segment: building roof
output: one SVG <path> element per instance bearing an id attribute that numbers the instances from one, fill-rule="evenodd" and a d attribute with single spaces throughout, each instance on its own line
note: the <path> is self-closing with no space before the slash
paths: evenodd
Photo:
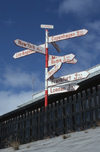
<path id="1" fill-rule="evenodd" d="M 54 101 L 62 100 L 60 99 L 65 98 L 73 95 L 80 92 L 80 91 L 85 90 L 88 88 L 93 88 L 91 87 L 96 86 L 100 84 L 100 64 L 98 65 L 97 65 L 91 68 L 86 70 L 87 71 L 90 73 L 88 77 L 80 80 L 74 81 L 75 84 L 76 82 L 79 86 L 79 87 L 76 91 L 68 92 L 57 94 L 50 95 L 48 98 L 48 102 L 51 103 L 56 102 Z M 13 111 L 7 113 L 1 116 L 0 117 L 0 121 L 4 121 L 4 120 L 12 118 L 12 116 L 16 116 L 25 112 L 26 111 L 27 113 L 27 111 L 36 109 L 42 107 L 44 108 L 44 101 L 45 91 L 41 91 L 41 92 L 34 94 L 33 95 L 33 99 L 19 106 L 18 107 L 18 108 L 13 110 Z"/>
<path id="2" fill-rule="evenodd" d="M 93 67 L 86 70 L 87 71 L 89 72 L 89 76 L 86 78 L 81 79 L 79 80 L 73 81 L 73 82 L 78 84 L 83 82 L 84 81 L 94 77 L 98 75 L 100 75 L 100 64 L 99 64 L 95 66 L 93 66 Z M 18 108 L 23 107 L 39 100 L 40 100 L 44 99 L 45 93 L 45 91 L 41 91 L 41 92 L 33 94 L 32 98 L 33 96 L 33 99 L 23 104 L 18 106 Z"/>

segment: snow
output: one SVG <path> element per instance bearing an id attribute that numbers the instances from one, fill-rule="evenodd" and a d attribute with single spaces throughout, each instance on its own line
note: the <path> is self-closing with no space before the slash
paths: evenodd
<path id="1" fill-rule="evenodd" d="M 68 134 L 65 135 L 68 138 L 64 139 L 63 137 L 64 135 L 62 135 L 58 137 L 42 140 L 34 142 L 29 143 L 24 145 L 21 145 L 17 151 L 18 152 L 100 152 L 100 127 L 97 127 L 97 128 L 85 130 L 85 131 L 76 132 Z M 15 151 L 11 148 L 8 148 L 4 149 L 0 149 L 0 152 L 13 152 Z"/>

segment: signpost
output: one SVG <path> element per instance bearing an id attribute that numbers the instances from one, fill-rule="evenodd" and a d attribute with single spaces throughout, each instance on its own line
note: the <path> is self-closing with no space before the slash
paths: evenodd
<path id="1" fill-rule="evenodd" d="M 56 73 L 61 67 L 62 63 L 68 63 L 75 64 L 77 61 L 74 54 L 71 54 L 63 56 L 58 56 L 48 55 L 48 43 L 51 43 L 58 52 L 60 52 L 60 50 L 59 46 L 54 42 L 58 41 L 63 40 L 80 36 L 87 34 L 88 30 L 84 29 L 71 32 L 58 35 L 48 37 L 48 29 L 53 29 L 54 27 L 53 25 L 49 25 L 41 24 L 41 26 L 40 27 L 45 29 L 45 44 L 42 44 L 38 46 L 21 40 L 17 39 L 14 41 L 16 45 L 17 45 L 21 47 L 26 48 L 26 50 L 21 51 L 14 54 L 13 57 L 14 59 L 18 58 L 35 53 L 40 53 L 45 55 L 45 108 L 47 107 L 48 103 L 48 94 L 53 94 L 60 93 L 77 90 L 79 86 L 76 84 L 69 84 L 66 82 L 70 82 L 72 81 L 81 79 L 85 78 L 90 74 L 86 71 L 84 71 L 70 75 L 63 76 L 59 78 L 55 78 L 51 79 L 52 76 L 53 78 L 54 73 Z M 55 66 L 50 70 L 48 72 L 48 67 L 51 66 Z"/>
<path id="2" fill-rule="evenodd" d="M 13 58 L 16 58 L 14 59 L 18 58 L 29 55 L 37 52 L 31 50 L 27 49 L 28 50 L 25 50 L 18 52 L 13 55 Z"/>
<path id="3" fill-rule="evenodd" d="M 86 34 L 87 34 L 88 30 L 84 29 L 80 30 L 79 30 L 67 33 L 62 34 L 49 37 L 49 43 L 58 41 L 67 39 L 77 37 L 82 36 Z"/>
<path id="4" fill-rule="evenodd" d="M 47 107 L 48 103 L 48 83 L 47 79 L 48 71 L 48 31 L 46 28 L 45 33 L 45 109 Z"/>
<path id="5" fill-rule="evenodd" d="M 32 44 L 28 42 L 26 42 L 22 40 L 17 39 L 13 42 L 15 42 L 15 44 L 21 47 L 32 50 L 33 51 L 40 53 L 45 54 L 45 49 L 43 47 Z"/>
<path id="6" fill-rule="evenodd" d="M 52 25 L 47 25 L 41 24 L 41 28 L 45 28 L 45 109 L 47 107 L 48 103 L 48 80 L 47 80 L 54 72 L 55 74 L 55 72 L 57 69 L 55 66 L 54 69 L 51 70 L 51 72 L 49 71 L 48 73 L 48 29 L 52 29 L 55 27 Z M 59 67 L 59 66 L 58 65 L 58 67 Z"/>
<path id="7" fill-rule="evenodd" d="M 49 57 L 48 66 L 52 66 L 58 63 L 60 63 L 71 62 L 71 60 L 73 60 L 75 56 L 74 54 L 67 54 L 69 55 L 62 56 L 58 57 L 60 56 L 56 57 L 52 56 Z"/>
<path id="8" fill-rule="evenodd" d="M 47 64 L 50 64 L 52 62 L 50 60 L 58 59 L 63 56 L 57 56 L 49 55 L 49 61 L 47 62 L 51 62 Z M 73 58 L 73 59 L 69 61 L 67 59 L 66 63 L 70 63 L 73 64 L 77 63 L 77 59 L 75 58 Z"/>
<path id="9" fill-rule="evenodd" d="M 79 87 L 79 85 L 69 85 L 71 84 L 67 85 L 64 87 L 52 87 L 48 88 L 48 93 L 49 95 L 53 94 L 62 93 L 66 92 L 73 91 L 77 90 Z"/>
<path id="10" fill-rule="evenodd" d="M 57 84 L 61 84 L 65 82 L 69 82 L 78 80 L 88 77 L 89 73 L 90 72 L 85 71 L 81 71 L 83 72 L 80 72 L 68 75 L 63 76 L 59 78 L 55 78 L 50 80 L 49 78 L 48 83 L 48 85 L 49 87 L 59 85 Z"/>
<path id="11" fill-rule="evenodd" d="M 21 51 L 14 54 L 13 57 L 14 59 L 26 56 L 37 52 L 29 49 L 27 49 L 22 51 Z M 45 48 L 45 44 L 40 44 L 42 45 L 38 45 L 41 47 Z"/>

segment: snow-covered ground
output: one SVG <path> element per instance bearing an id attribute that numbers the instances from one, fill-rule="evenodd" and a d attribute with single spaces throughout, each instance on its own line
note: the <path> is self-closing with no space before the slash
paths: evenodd
<path id="1" fill-rule="evenodd" d="M 100 152 L 100 127 L 96 127 L 98 128 L 91 129 L 85 130 L 87 131 L 83 131 L 67 134 L 66 135 L 66 139 L 63 138 L 63 135 L 54 138 L 42 140 L 36 142 L 30 143 L 23 145 L 21 145 L 17 151 L 18 152 Z M 1 149 L 0 152 L 13 152 L 15 151 L 11 148 L 6 148 L 8 149 Z"/>

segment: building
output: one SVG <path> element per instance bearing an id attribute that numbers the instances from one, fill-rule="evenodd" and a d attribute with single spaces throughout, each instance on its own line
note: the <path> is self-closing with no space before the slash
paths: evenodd
<path id="1" fill-rule="evenodd" d="M 44 91 L 34 95 L 32 100 L 24 104 L 19 106 L 18 109 L 15 110 L 1 116 L 0 117 L 0 148 L 9 146 L 9 142 L 16 141 L 20 141 L 21 144 L 36 140 L 43 139 L 49 137 L 57 136 L 66 133 L 73 131 L 81 130 L 86 129 L 98 124 L 100 120 L 100 65 L 96 65 L 96 66 L 91 68 L 87 70 L 89 72 L 89 76 L 87 78 L 75 81 L 74 82 L 78 84 L 80 86 L 76 91 L 58 94 L 52 95 L 49 96 L 48 106 L 46 110 L 44 107 Z"/>

